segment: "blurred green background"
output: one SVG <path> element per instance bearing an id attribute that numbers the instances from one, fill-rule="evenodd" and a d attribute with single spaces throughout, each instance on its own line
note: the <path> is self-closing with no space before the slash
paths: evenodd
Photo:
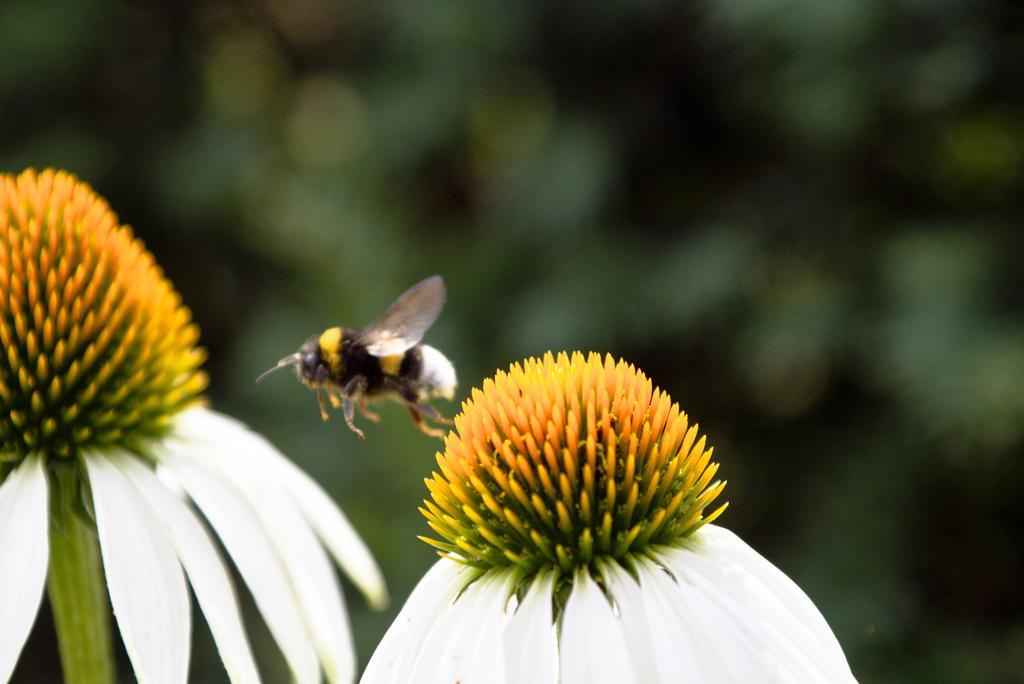
<path id="1" fill-rule="evenodd" d="M 548 350 L 597 349 L 634 361 L 701 423 L 720 457 L 731 507 L 722 520 L 804 587 L 833 626 L 859 679 L 866 682 L 1024 682 L 1024 165 L 1024 6 L 1015 1 L 766 0 L 565 2 L 276 0 L 156 3 L 97 0 L 1 0 L 0 5 L 0 169 L 63 166 L 91 183 L 155 253 L 203 328 L 214 407 L 246 420 L 325 484 L 376 553 L 394 597 L 388 612 L 372 613 L 348 583 L 346 591 L 362 664 L 434 554 L 415 538 L 427 529 L 416 510 L 439 443 L 418 433 L 399 406 L 383 406 L 384 421 L 359 442 L 340 419 L 321 424 L 313 395 L 282 374 L 256 388 L 254 376 L 311 334 L 333 324 L 363 325 L 414 281 L 441 272 L 449 286 L 448 308 L 426 338 L 456 361 L 464 395 L 497 367 Z M 48 681 L 60 676 L 51 618 L 43 613 L 16 674 L 17 681 Z M 246 595 L 251 638 L 268 681 L 284 681 L 283 663 Z M 193 679 L 219 682 L 225 678 L 202 619 L 196 619 Z"/>

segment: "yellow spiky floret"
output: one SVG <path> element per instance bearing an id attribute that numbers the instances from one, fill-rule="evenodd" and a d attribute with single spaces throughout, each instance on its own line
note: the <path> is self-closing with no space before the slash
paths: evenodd
<path id="1" fill-rule="evenodd" d="M 464 404 L 437 460 L 440 470 L 425 481 L 430 493 L 421 511 L 439 538 L 421 538 L 451 558 L 483 568 L 517 565 L 528 571 L 546 564 L 567 571 L 590 563 L 597 556 L 620 558 L 652 544 L 667 544 L 687 536 L 722 513 L 726 503 L 705 516 L 704 511 L 721 492 L 726 482 L 714 479 L 719 465 L 710 461 L 713 451 L 673 400 L 632 365 L 593 353 L 575 353 L 525 360 L 485 381 Z"/>
<path id="2" fill-rule="evenodd" d="M 66 172 L 29 170 L 15 176 L 0 173 L 0 342 L 4 346 L 0 366 L 0 460 L 12 460 L 30 453 L 69 456 L 88 448 L 117 444 L 128 446 L 165 431 L 174 413 L 199 400 L 207 381 L 199 367 L 205 355 L 197 346 L 198 332 L 180 298 L 142 244 L 90 187 Z"/>

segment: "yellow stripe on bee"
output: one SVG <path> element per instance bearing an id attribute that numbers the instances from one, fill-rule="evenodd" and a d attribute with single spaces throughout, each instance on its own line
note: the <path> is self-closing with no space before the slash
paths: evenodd
<path id="1" fill-rule="evenodd" d="M 343 336 L 342 328 L 338 327 L 334 327 L 326 330 L 322 333 L 319 339 L 320 352 L 322 357 L 327 363 L 329 368 L 335 373 L 340 372 L 341 360 L 340 349 Z"/>
<path id="2" fill-rule="evenodd" d="M 398 376 L 401 366 L 401 364 L 405 354 L 401 353 L 380 358 L 380 366 L 383 372 L 388 375 L 394 376 Z"/>

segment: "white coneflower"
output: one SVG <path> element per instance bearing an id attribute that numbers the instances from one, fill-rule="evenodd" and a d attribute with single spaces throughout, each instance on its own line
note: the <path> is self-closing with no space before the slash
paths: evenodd
<path id="1" fill-rule="evenodd" d="M 841 682 L 853 679 L 841 648 L 820 613 L 796 585 L 732 533 L 710 523 L 726 506 L 704 513 L 723 488 L 705 441 L 669 397 L 629 364 L 576 353 L 527 360 L 485 382 L 464 405 L 437 461 L 441 469 L 425 482 L 431 495 L 422 511 L 439 539 L 427 539 L 443 556 L 419 583 L 375 652 L 363 676 L 362 682 L 524 682 Z"/>
<path id="2" fill-rule="evenodd" d="M 297 681 L 352 681 L 355 671 L 354 651 L 342 595 L 324 546 L 374 605 L 387 601 L 382 578 L 368 550 L 322 489 L 265 441 L 240 424 L 202 406 L 206 378 L 199 369 L 203 357 L 189 313 L 148 252 L 90 188 L 64 172 L 0 175 L 0 399 L 0 680 L 8 680 L 29 633 L 47 583 L 56 624 L 64 676 L 68 682 L 112 682 L 114 678 L 107 595 L 137 678 L 146 683 L 187 681 L 192 620 L 186 577 L 206 618 L 231 681 L 259 681 L 228 571 L 208 531 L 188 501 L 201 511 L 237 567 Z"/>

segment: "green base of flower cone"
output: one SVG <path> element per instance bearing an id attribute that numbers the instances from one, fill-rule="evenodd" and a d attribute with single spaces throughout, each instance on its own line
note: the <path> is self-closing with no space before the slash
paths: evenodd
<path id="1" fill-rule="evenodd" d="M 56 477 L 51 510 L 50 537 L 50 562 L 48 580 L 48 593 L 55 621 L 64 680 L 67 684 L 114 684 L 115 673 L 110 624 L 111 614 L 100 556 L 97 534 L 93 524 L 76 511 L 77 485 L 72 478 Z"/>

